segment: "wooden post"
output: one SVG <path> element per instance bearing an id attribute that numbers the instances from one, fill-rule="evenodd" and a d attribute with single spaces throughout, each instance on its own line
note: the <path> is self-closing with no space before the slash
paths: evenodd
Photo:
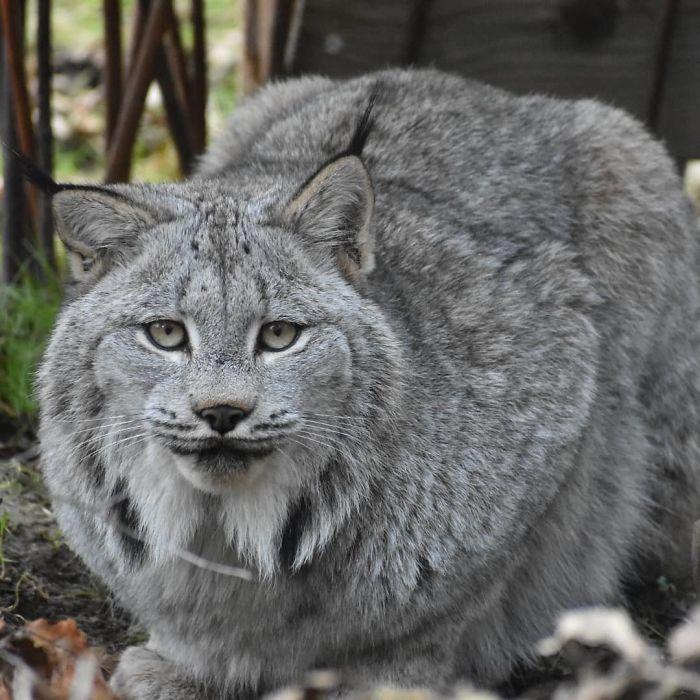
<path id="1" fill-rule="evenodd" d="M 147 92 L 155 73 L 156 56 L 164 33 L 166 29 L 170 0 L 153 0 L 141 41 L 137 49 L 136 62 L 132 69 L 115 129 L 114 135 L 108 151 L 106 182 L 128 181 L 130 171 L 133 147 Z"/>
<path id="2" fill-rule="evenodd" d="M 38 114 L 38 163 L 50 175 L 53 171 L 53 139 L 51 123 L 51 97 L 52 67 L 51 60 L 52 48 L 50 26 L 51 0 L 38 0 L 37 45 L 37 59 L 38 85 L 37 92 Z M 39 242 L 44 261 L 50 268 L 55 268 L 53 221 L 51 197 L 43 192 L 40 196 L 39 223 Z"/>
<path id="3" fill-rule="evenodd" d="M 286 75 L 293 71 L 296 46 L 305 5 L 304 0 L 246 0 L 244 7 L 244 46 L 243 69 L 244 92 L 248 93 L 268 80 Z"/>
<path id="4" fill-rule="evenodd" d="M 207 74 L 205 32 L 205 24 L 203 0 L 192 0 L 192 19 L 194 39 L 192 56 L 191 103 L 191 111 L 194 137 L 194 149 L 197 154 L 203 152 L 206 141 Z"/>
<path id="5" fill-rule="evenodd" d="M 182 173 L 186 175 L 190 173 L 193 163 L 192 141 L 191 136 L 192 126 L 188 119 L 189 114 L 185 105 L 181 104 L 177 96 L 177 90 L 175 84 L 175 80 L 166 56 L 165 50 L 161 47 L 158 51 L 156 59 L 156 75 L 161 93 L 170 131 L 175 145 Z"/>
<path id="6" fill-rule="evenodd" d="M 19 143 L 24 153 L 31 158 L 35 157 L 34 137 L 23 60 L 22 42 L 20 37 L 21 15 L 24 11 L 24 3 L 13 0 L 0 0 L 0 7 L 6 44 L 6 57 L 14 97 L 16 126 Z"/>
<path id="7" fill-rule="evenodd" d="M 106 146 L 108 150 L 113 137 L 120 109 L 122 89 L 122 57 L 121 34 L 121 19 L 120 0 L 103 0 L 103 9 L 105 48 L 105 91 L 106 113 Z"/>
<path id="8" fill-rule="evenodd" d="M 3 31 L 0 35 L 0 61 L 2 72 L 0 99 L 1 132 L 3 145 L 3 162 L 4 196 L 2 235 L 3 252 L 2 259 L 2 283 L 8 284 L 14 281 L 23 264 L 27 261 L 28 255 L 24 230 L 26 223 L 26 209 L 22 177 L 16 159 L 12 156 L 11 149 L 16 148 L 17 143 L 14 125 L 14 107 L 9 65 L 7 58 L 7 47 Z"/>
<path id="9" fill-rule="evenodd" d="M 667 75 L 669 54 L 675 25 L 677 3 L 673 0 L 664 0 L 664 4 L 659 25 L 660 26 L 656 60 L 652 82 L 650 101 L 648 115 L 648 124 L 652 129 L 657 130 Z"/>
<path id="10" fill-rule="evenodd" d="M 428 10 L 429 0 L 413 0 L 413 5 L 411 9 L 411 17 L 410 24 L 407 35 L 407 40 L 402 61 L 402 65 L 412 66 L 416 65 L 419 59 L 425 33 L 425 29 L 428 21 Z"/>
<path id="11" fill-rule="evenodd" d="M 172 7 L 168 21 L 168 28 L 164 37 L 164 44 L 165 54 L 170 73 L 172 77 L 175 96 L 182 110 L 191 118 L 192 108 L 190 101 L 191 89 L 187 66 L 187 61 L 181 38 L 179 20 Z"/>
<path id="12" fill-rule="evenodd" d="M 23 36 L 25 4 L 23 0 L 0 0 L 0 12 L 5 42 L 5 57 L 9 87 L 11 85 L 12 101 L 14 109 L 13 119 L 14 129 L 19 148 L 30 158 L 34 159 L 36 155 L 34 136 L 23 58 Z M 36 191 L 27 184 L 26 190 L 29 214 L 35 232 L 38 231 L 38 202 Z"/>

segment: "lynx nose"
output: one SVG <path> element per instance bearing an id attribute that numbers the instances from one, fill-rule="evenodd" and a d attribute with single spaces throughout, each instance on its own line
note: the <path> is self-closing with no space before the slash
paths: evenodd
<path id="1" fill-rule="evenodd" d="M 198 415 L 206 421 L 212 429 L 223 435 L 233 429 L 249 412 L 237 406 L 224 404 L 208 407 L 198 412 Z"/>

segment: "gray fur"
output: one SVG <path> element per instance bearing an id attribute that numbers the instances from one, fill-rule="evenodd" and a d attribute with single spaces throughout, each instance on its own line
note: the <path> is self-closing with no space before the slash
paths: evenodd
<path id="1" fill-rule="evenodd" d="M 700 301 L 697 221 L 666 153 L 629 115 L 594 102 L 522 97 L 432 71 L 388 71 L 345 82 L 309 78 L 266 87 L 242 105 L 191 181 L 167 186 L 118 186 L 118 205 L 76 190 L 55 196 L 63 236 L 80 254 L 85 271 L 60 315 L 40 373 L 43 467 L 61 526 L 75 549 L 151 632 L 147 648 L 132 648 L 123 658 L 113 683 L 130 699 L 193 697 L 192 682 L 228 693 L 262 692 L 296 680 L 309 668 L 338 667 L 353 682 L 446 687 L 463 677 L 489 686 L 506 678 L 516 662 L 526 662 L 560 609 L 617 600 L 643 560 L 647 572 L 683 559 L 691 521 L 698 515 Z M 270 435 L 280 449 L 251 463 L 232 458 L 177 455 L 193 436 L 212 437 L 195 407 L 228 400 L 255 407 L 233 432 L 234 437 Z M 335 180 L 318 180 L 324 200 L 305 189 L 333 157 L 344 152 L 374 90 L 373 126 L 361 157 L 348 156 Z M 158 319 L 182 320 L 192 336 L 192 354 L 158 351 L 144 339 L 141 324 Z M 280 318 L 306 325 L 296 345 L 277 355 L 253 352 L 259 323 Z M 254 572 L 252 582 L 183 562 L 182 551 Z"/>

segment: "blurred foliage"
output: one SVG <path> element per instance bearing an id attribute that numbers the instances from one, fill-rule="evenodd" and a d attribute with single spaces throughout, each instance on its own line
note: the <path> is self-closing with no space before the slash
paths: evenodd
<path id="1" fill-rule="evenodd" d="M 105 113 L 101 75 L 104 58 L 101 0 L 86 0 L 82 2 L 53 3 L 52 30 L 54 66 L 52 105 L 52 123 L 55 141 L 54 160 L 55 179 L 66 182 L 101 181 L 105 168 L 104 145 Z M 0 287 L 0 413 L 10 417 L 32 420 L 36 412 L 32 383 L 33 374 L 61 301 L 60 274 L 49 273 L 47 284 L 36 283 L 26 273 L 11 287 Z M 240 22 L 237 0 L 205 0 L 205 12 L 209 77 L 207 116 L 210 135 L 221 129 L 237 98 L 237 69 L 240 52 Z M 154 83 L 149 91 L 134 151 L 132 181 L 166 181 L 180 178 L 176 153 L 170 137 L 159 90 Z M 35 100 L 36 64 L 34 45 L 36 14 L 36 0 L 29 0 L 27 16 L 27 68 L 31 96 Z M 181 20 L 182 39 L 187 50 L 192 44 L 189 0 L 175 0 L 176 11 Z M 135 0 L 122 0 L 123 55 L 128 56 Z M 0 198 L 3 189 L 0 179 Z"/>
<path id="2" fill-rule="evenodd" d="M 46 279 L 42 284 L 27 274 L 22 274 L 14 286 L 0 286 L 0 411 L 11 417 L 31 420 L 35 417 L 36 411 L 33 388 L 33 378 L 36 366 L 43 350 L 44 343 L 52 327 L 61 300 L 61 284 L 58 275 L 45 267 L 44 272 Z"/>

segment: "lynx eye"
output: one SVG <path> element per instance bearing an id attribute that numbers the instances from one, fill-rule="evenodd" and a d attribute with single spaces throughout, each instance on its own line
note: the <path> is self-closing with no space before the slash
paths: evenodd
<path id="1" fill-rule="evenodd" d="M 147 324 L 145 327 L 146 332 L 150 340 L 158 347 L 167 350 L 178 350 L 183 348 L 187 341 L 187 334 L 183 325 L 177 322 L 168 320 L 159 320 Z"/>
<path id="2" fill-rule="evenodd" d="M 258 343 L 260 348 L 264 350 L 275 351 L 281 351 L 291 346 L 297 338 L 299 333 L 299 327 L 291 322 L 283 321 L 275 321 L 263 325 L 260 332 Z"/>

